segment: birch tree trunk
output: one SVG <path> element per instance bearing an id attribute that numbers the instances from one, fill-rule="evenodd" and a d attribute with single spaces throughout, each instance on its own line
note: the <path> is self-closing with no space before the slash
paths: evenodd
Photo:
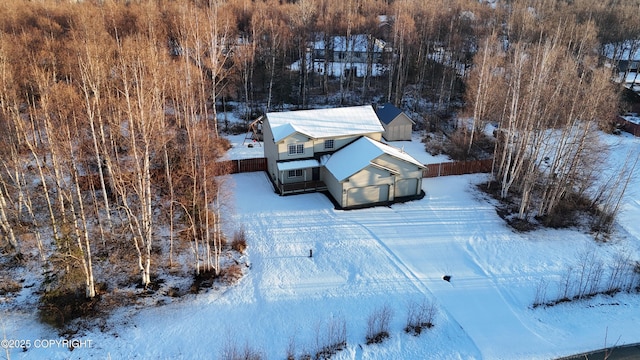
<path id="1" fill-rule="evenodd" d="M 0 228 L 5 235 L 5 237 L 10 245 L 12 247 L 16 254 L 21 254 L 20 246 L 14 233 L 13 228 L 9 221 L 9 217 L 7 216 L 8 208 L 5 195 L 4 186 L 0 186 Z M 4 181 L 1 182 L 4 184 Z"/>
<path id="2" fill-rule="evenodd" d="M 101 75 L 96 67 L 95 60 L 91 58 L 92 54 L 86 49 L 88 59 L 86 63 L 81 59 L 79 59 L 80 71 L 82 82 L 81 86 L 84 97 L 84 109 L 88 120 L 93 148 L 94 156 L 100 182 L 100 188 L 102 195 L 102 201 L 104 205 L 104 215 L 106 218 L 106 229 L 110 234 L 113 224 L 111 217 L 111 207 L 109 199 L 109 194 L 111 190 L 107 188 L 106 174 L 105 173 L 108 155 L 102 156 L 104 154 L 108 154 L 104 132 L 104 128 L 101 111 L 101 88 L 100 79 Z M 103 247 L 106 247 L 106 243 L 104 231 L 102 224 L 102 216 L 98 216 L 100 227 Z"/>
<path id="3" fill-rule="evenodd" d="M 70 128 L 66 128 L 68 147 L 70 154 L 70 170 L 74 179 L 75 200 L 71 194 L 69 203 L 71 208 L 70 211 L 73 217 L 73 223 L 77 246 L 80 252 L 80 257 L 83 273 L 85 277 L 85 298 L 92 298 L 96 296 L 95 283 L 93 271 L 93 267 L 88 223 L 85 211 L 84 201 L 79 184 L 79 180 L 78 169 L 80 166 L 75 153 L 73 139 L 80 135 L 76 133 L 72 138 Z M 74 203 L 78 203 L 79 209 L 76 211 Z M 78 124 L 76 123 L 74 128 L 78 129 Z"/>

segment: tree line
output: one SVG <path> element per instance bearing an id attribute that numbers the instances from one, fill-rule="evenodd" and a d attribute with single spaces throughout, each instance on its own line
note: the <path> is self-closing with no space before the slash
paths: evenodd
<path id="1" fill-rule="evenodd" d="M 597 214 L 591 224 L 594 231 L 606 233 L 611 229 L 626 187 L 638 161 L 638 156 L 630 156 L 624 164 L 609 164 L 607 157 L 609 147 L 600 140 L 599 130 L 611 131 L 612 120 L 618 113 L 620 87 L 612 82 L 612 70 L 606 66 L 602 56 L 602 41 L 616 42 L 617 37 L 640 38 L 640 27 L 628 21 L 630 11 L 638 6 L 637 1 L 606 8 L 603 3 L 587 7 L 585 2 L 540 1 L 533 7 L 514 7 L 501 32 L 495 32 L 481 41 L 474 62 L 474 68 L 467 83 L 467 112 L 473 124 L 461 130 L 469 153 L 476 138 L 489 123 L 497 126 L 494 153 L 494 179 L 499 188 L 499 199 L 515 198 L 514 212 L 519 220 L 530 220 L 534 217 L 548 225 L 560 226 L 579 209 Z M 620 169 L 602 185 L 602 174 L 609 168 Z M 619 23 L 610 27 L 608 21 L 619 15 Z"/>
<path id="2" fill-rule="evenodd" d="M 80 282 L 86 297 L 96 296 L 96 268 L 103 282 L 111 272 L 127 273 L 147 287 L 157 271 L 181 266 L 178 258 L 188 257 L 190 272 L 221 272 L 220 257 L 225 237 L 222 231 L 225 188 L 214 175 L 225 172 L 217 161 L 228 146 L 220 134 L 227 125 L 217 116 L 230 100 L 242 104 L 242 116 L 248 120 L 258 113 L 290 106 L 308 107 L 319 99 L 341 103 L 389 101 L 399 105 L 418 98 L 429 98 L 430 107 L 418 110 L 436 113 L 465 102 L 474 124 L 463 128 L 465 143 L 470 149 L 484 125 L 496 122 L 501 130 L 496 146 L 496 174 L 505 196 L 516 189 L 522 195 L 521 216 L 530 214 L 532 189 L 543 189 L 538 214 L 549 214 L 569 188 L 587 189 L 580 179 L 588 179 L 598 170 L 592 166 L 593 132 L 611 110 L 615 94 L 601 61 L 602 45 L 639 37 L 638 1 L 550 0 L 498 2 L 496 7 L 474 0 L 296 0 L 164 0 L 128 1 L 100 0 L 73 2 L 46 0 L 35 2 L 20 0 L 0 3 L 0 188 L 0 229 L 4 254 L 10 254 L 16 262 L 33 255 L 60 288 L 76 288 Z M 317 75 L 305 65 L 310 41 L 318 37 L 357 35 L 384 40 L 389 48 L 383 76 L 344 74 L 332 79 L 326 71 Z M 546 129 L 556 129 L 557 140 L 550 144 Z M 294 60 L 302 63 L 298 71 L 289 71 Z"/>
<path id="3" fill-rule="evenodd" d="M 173 56 L 168 50 L 168 29 L 164 24 L 161 4 L 150 3 L 131 6 L 124 4 L 81 4 L 16 2 L 2 5 L 3 19 L 0 36 L 0 162 L 0 223 L 4 253 L 11 256 L 13 262 L 40 262 L 49 288 L 65 293 L 83 289 L 87 298 L 96 297 L 97 281 L 112 288 L 120 281 L 135 281 L 147 288 L 158 272 L 186 268 L 188 273 L 218 275 L 222 271 L 221 256 L 225 242 L 222 226 L 224 199 L 223 186 L 215 176 L 225 172 L 217 161 L 227 149 L 227 142 L 219 136 L 213 100 L 223 85 L 224 77 L 215 74 L 227 71 L 225 48 L 213 45 L 222 30 L 214 11 L 187 4 L 176 9 L 176 26 L 189 48 L 189 56 Z"/>

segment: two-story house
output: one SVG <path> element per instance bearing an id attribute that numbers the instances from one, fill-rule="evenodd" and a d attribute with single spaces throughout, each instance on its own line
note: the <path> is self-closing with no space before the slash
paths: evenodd
<path id="1" fill-rule="evenodd" d="M 316 34 L 313 43 L 313 59 L 316 61 L 327 59 L 333 62 L 341 62 L 346 63 L 350 62 L 359 63 L 367 63 L 369 56 L 374 63 L 381 61 L 386 45 L 384 41 L 365 34 L 356 34 L 348 37 L 344 36 L 330 36 L 328 41 L 323 34 Z"/>
<path id="2" fill-rule="evenodd" d="M 349 36 L 327 35 L 318 32 L 308 44 L 305 55 L 307 70 L 320 74 L 326 73 L 328 76 L 337 77 L 343 76 L 347 77 L 351 74 L 356 77 L 369 76 L 380 76 L 385 73 L 389 59 L 392 55 L 392 48 L 384 41 L 365 34 L 354 34 Z M 290 65 L 291 70 L 298 71 L 302 65 L 301 59 Z"/>
<path id="3" fill-rule="evenodd" d="M 314 191 L 328 191 L 339 206 L 343 208 L 350 208 L 390 202 L 422 195 L 422 164 L 409 155 L 380 141 L 384 130 L 372 106 L 357 106 L 353 107 L 268 113 L 263 118 L 264 149 L 267 165 L 268 173 L 280 194 Z"/>

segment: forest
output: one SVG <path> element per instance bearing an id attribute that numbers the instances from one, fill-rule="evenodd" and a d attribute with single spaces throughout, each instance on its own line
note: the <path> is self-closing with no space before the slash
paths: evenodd
<path id="1" fill-rule="evenodd" d="M 597 159 L 605 152 L 595 137 L 599 130 L 611 131 L 611 119 L 626 106 L 619 101 L 620 86 L 611 81 L 614 71 L 604 59 L 606 44 L 621 48 L 630 39 L 640 39 L 640 3 L 636 0 L 518 0 L 489 2 L 474 0 L 136 0 L 37 1 L 17 0 L 0 3 L 0 188 L 0 235 L 3 293 L 17 292 L 22 286 L 12 275 L 17 268 L 37 269 L 42 275 L 41 308 L 44 318 L 57 323 L 112 305 L 121 305 L 162 285 L 159 275 L 189 278 L 189 286 L 171 291 L 180 295 L 207 280 L 235 281 L 244 271 L 236 259 L 247 246 L 241 224 L 225 224 L 227 188 L 218 175 L 227 172 L 218 161 L 229 147 L 224 133 L 245 130 L 248 123 L 268 111 L 390 102 L 416 115 L 418 130 L 443 131 L 456 147 L 448 151 L 466 159 L 487 151 L 495 157 L 494 184 L 498 198 L 511 199 L 511 218 L 529 221 L 534 217 L 553 226 L 554 215 L 566 211 L 568 202 L 600 211 L 593 227 L 604 230 L 612 225 L 627 180 L 624 170 L 589 198 L 603 163 Z M 385 44 L 378 56 L 371 40 L 367 42 L 363 72 L 343 71 L 331 76 L 329 68 L 336 38 L 352 39 L 356 35 Z M 495 141 L 488 142 L 483 130 L 490 124 L 497 126 Z M 231 124 L 223 114 L 233 111 L 244 122 Z M 310 56 L 310 48 L 323 43 L 322 56 Z M 637 156 L 625 164 L 626 171 L 637 163 Z"/>

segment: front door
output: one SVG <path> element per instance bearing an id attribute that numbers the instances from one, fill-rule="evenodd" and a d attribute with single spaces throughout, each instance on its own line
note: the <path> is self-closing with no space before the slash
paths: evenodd
<path id="1" fill-rule="evenodd" d="M 316 167 L 312 168 L 312 180 L 314 181 L 318 181 L 320 176 L 319 177 L 319 172 L 320 168 L 319 167 Z"/>

